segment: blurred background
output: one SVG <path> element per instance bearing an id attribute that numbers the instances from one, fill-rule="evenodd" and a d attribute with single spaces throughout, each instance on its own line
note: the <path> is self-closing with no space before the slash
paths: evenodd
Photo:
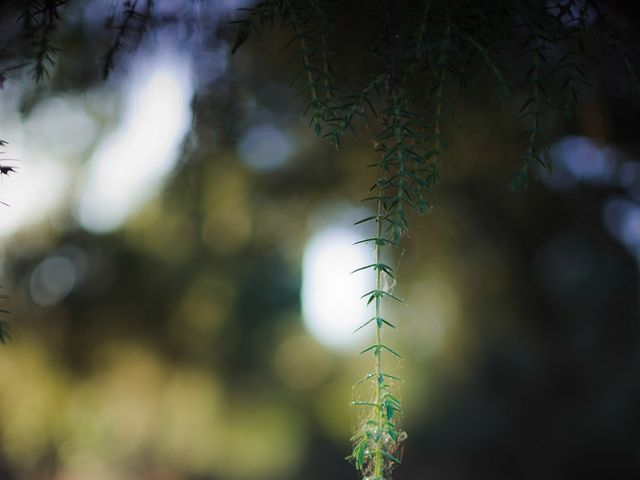
<path id="1" fill-rule="evenodd" d="M 193 480 L 348 479 L 357 477 L 347 460 L 350 432 L 359 419 L 349 402 L 368 394 L 352 385 L 368 371 L 370 359 L 355 356 L 369 336 L 350 333 L 367 313 L 357 297 L 367 289 L 367 276 L 347 274 L 373 257 L 369 247 L 351 245 L 368 233 L 352 223 L 369 214 L 361 199 L 375 179 L 373 148 L 366 135 L 346 142 L 340 152 L 313 136 L 302 116 L 305 100 L 289 85 L 294 68 L 279 51 L 287 33 L 275 31 L 229 55 L 233 32 L 228 23 L 247 2 L 228 0 L 217 2 L 156 2 L 155 21 L 133 52 L 120 52 L 109 80 L 100 80 L 100 56 L 114 35 L 102 25 L 116 5 L 100 1 L 69 4 L 56 41 L 62 52 L 49 82 L 35 86 L 28 71 L 6 80 L 0 93 L 0 135 L 9 142 L 3 156 L 18 172 L 0 181 L 0 280 L 12 341 L 0 347 L 0 480 Z M 638 105 L 627 96 L 622 74 L 607 63 L 594 67 L 592 92 L 585 93 L 577 118 L 553 124 L 552 167 L 522 195 L 507 189 L 521 147 L 510 109 L 499 108 L 491 93 L 462 95 L 455 108 L 461 128 L 448 127 L 451 148 L 428 216 L 413 219 L 405 253 L 396 258 L 399 280 L 396 291 L 408 305 L 389 307 L 400 328 L 388 339 L 405 357 L 393 367 L 404 380 L 399 390 L 408 437 L 396 478 L 406 480 L 640 478 L 640 334 L 638 264 L 640 257 L 640 148 L 637 130 Z"/>

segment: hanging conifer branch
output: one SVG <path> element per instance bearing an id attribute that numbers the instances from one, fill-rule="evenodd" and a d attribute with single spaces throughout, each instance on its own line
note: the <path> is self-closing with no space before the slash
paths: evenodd
<path id="1" fill-rule="evenodd" d="M 376 99 L 381 97 L 381 88 L 384 86 L 385 78 L 384 74 L 379 74 L 363 86 L 361 92 L 357 95 L 345 96 L 341 98 L 343 103 L 337 105 L 334 109 L 335 117 L 332 118 L 327 127 L 327 131 L 323 136 L 330 139 L 333 144 L 339 149 L 342 137 L 348 132 L 356 136 L 357 132 L 354 124 L 356 117 L 360 118 L 366 122 L 369 113 L 377 117 L 377 112 L 373 105 L 371 98 L 375 94 Z"/>
<path id="2" fill-rule="evenodd" d="M 607 15 L 603 12 L 600 1 L 592 0 L 587 2 L 588 7 L 592 9 L 595 13 L 595 23 L 602 35 L 601 39 L 611 55 L 621 63 L 622 69 L 627 79 L 629 91 L 638 99 L 640 99 L 640 60 L 637 49 L 632 48 L 629 43 L 612 23 Z"/>
<path id="3" fill-rule="evenodd" d="M 562 73 L 560 101 L 560 108 L 566 119 L 570 119 L 574 114 L 581 95 L 581 89 L 592 86 L 586 73 L 585 61 L 595 62 L 596 60 L 587 50 L 585 46 L 585 40 L 590 38 L 588 27 L 589 13 L 586 4 L 579 6 L 573 1 L 566 5 L 557 5 L 558 11 L 556 18 L 559 25 L 566 25 L 566 28 L 558 28 L 563 43 L 567 49 L 566 53 L 557 61 L 554 71 Z M 573 11 L 577 8 L 577 12 Z"/>
<path id="4" fill-rule="evenodd" d="M 415 36 L 411 37 L 408 46 L 413 52 L 416 60 L 419 62 L 423 61 L 426 55 L 429 45 L 428 36 L 428 30 L 430 16 L 433 5 L 432 1 L 426 1 L 421 11 L 418 11 L 420 20 L 419 21 L 416 28 L 417 32 Z"/>
<path id="5" fill-rule="evenodd" d="M 296 76 L 303 78 L 307 107 L 304 114 L 309 116 L 309 124 L 316 135 L 323 136 L 328 125 L 335 121 L 336 115 L 336 99 L 338 95 L 335 89 L 337 81 L 333 73 L 330 61 L 331 49 L 328 44 L 326 35 L 330 20 L 324 11 L 320 2 L 316 0 L 310 2 L 309 7 L 303 7 L 293 0 L 285 0 L 283 6 L 284 21 L 282 26 L 291 28 L 293 35 L 282 49 L 286 49 L 294 43 L 298 45 L 298 55 L 301 67 Z"/>
<path id="6" fill-rule="evenodd" d="M 489 47 L 483 45 L 476 37 L 467 34 L 454 25 L 455 35 L 463 42 L 468 43 L 467 47 L 471 49 L 471 53 L 477 53 L 480 58 L 483 65 L 488 69 L 496 87 L 496 95 L 501 104 L 506 102 L 512 90 L 510 83 L 506 78 L 506 74 L 503 67 L 497 62 L 497 58 L 491 54 Z"/>
<path id="7" fill-rule="evenodd" d="M 143 9 L 138 9 L 138 0 L 125 0 L 123 3 L 122 19 L 119 24 L 114 25 L 115 19 L 112 15 L 108 20 L 105 28 L 115 30 L 115 37 L 111 45 L 104 56 L 102 71 L 103 78 L 106 79 L 114 67 L 114 61 L 117 54 L 125 50 L 132 51 L 136 49 L 147 29 L 148 23 L 151 18 L 154 4 L 153 0 L 146 0 L 145 5 Z"/>
<path id="8" fill-rule="evenodd" d="M 362 240 L 374 244 L 375 262 L 357 270 L 375 271 L 375 289 L 363 295 L 367 304 L 375 304 L 375 315 L 357 329 L 373 324 L 375 331 L 375 343 L 363 350 L 360 354 L 374 353 L 374 369 L 358 384 L 372 382 L 371 400 L 353 403 L 365 409 L 361 426 L 353 437 L 353 450 L 350 457 L 364 478 L 384 480 L 389 478 L 393 467 L 401 461 L 399 452 L 406 435 L 397 424 L 402 411 L 401 403 L 393 393 L 390 381 L 399 379 L 385 371 L 383 358 L 401 358 L 398 352 L 384 343 L 383 332 L 385 328 L 395 328 L 394 324 L 385 318 L 383 312 L 387 299 L 402 303 L 402 299 L 391 292 L 395 281 L 395 273 L 392 267 L 383 262 L 383 254 L 387 246 L 399 247 L 399 241 L 408 231 L 407 210 L 419 210 L 425 188 L 436 178 L 425 173 L 433 171 L 426 167 L 431 156 L 418 153 L 425 140 L 414 130 L 420 121 L 410 110 L 398 74 L 392 29 L 393 21 L 390 2 L 385 2 L 383 38 L 380 45 L 385 61 L 384 75 L 388 106 L 380 113 L 381 129 L 375 137 L 381 157 L 375 166 L 379 173 L 377 181 L 371 190 L 372 195 L 364 200 L 376 202 L 376 215 L 363 220 L 376 222 L 376 234 L 374 238 Z"/>
<path id="9" fill-rule="evenodd" d="M 283 50 L 296 41 L 299 45 L 299 53 L 301 64 L 301 68 L 298 74 L 303 76 L 305 80 L 305 84 L 308 94 L 308 106 L 305 114 L 309 113 L 310 117 L 310 126 L 316 135 L 321 135 L 323 126 L 327 118 L 326 112 L 325 108 L 326 104 L 321 97 L 319 79 L 321 72 L 316 65 L 317 49 L 312 45 L 317 40 L 311 36 L 313 32 L 310 28 L 309 21 L 303 19 L 292 0 L 287 0 L 285 4 L 286 15 L 290 16 L 290 25 L 293 31 L 293 36 L 283 48 Z"/>
<path id="10" fill-rule="evenodd" d="M 389 290 L 395 279 L 393 268 L 383 262 L 383 252 L 387 245 L 398 246 L 397 240 L 389 238 L 398 222 L 396 218 L 403 203 L 397 201 L 391 189 L 396 165 L 392 158 L 393 154 L 384 155 L 378 165 L 379 177 L 372 190 L 373 196 L 365 199 L 376 202 L 376 215 L 362 220 L 376 222 L 376 232 L 375 237 L 361 241 L 374 243 L 375 263 L 360 268 L 355 271 L 373 271 L 375 275 L 375 289 L 363 295 L 369 306 L 372 302 L 375 306 L 375 316 L 359 326 L 357 331 L 373 323 L 375 330 L 375 343 L 363 350 L 361 354 L 372 353 L 374 357 L 374 371 L 368 374 L 358 384 L 373 382 L 370 401 L 352 403 L 366 409 L 361 426 L 351 439 L 354 445 L 351 457 L 356 468 L 361 471 L 365 478 L 380 479 L 388 478 L 389 473 L 395 464 L 400 462 L 397 452 L 405 435 L 397 426 L 398 415 L 402 412 L 400 401 L 391 393 L 390 379 L 400 380 L 384 371 L 383 358 L 389 355 L 400 358 L 398 353 L 383 342 L 383 327 L 395 328 L 394 324 L 382 317 L 385 298 L 403 302 Z"/>
<path id="11" fill-rule="evenodd" d="M 336 80 L 331 63 L 330 57 L 336 51 L 328 44 L 328 37 L 330 25 L 333 21 L 324 10 L 320 0 L 311 0 L 310 3 L 312 14 L 316 21 L 318 26 L 318 54 L 322 67 L 321 76 L 324 89 L 324 94 L 327 102 L 332 102 L 335 98 L 336 94 L 335 87 Z"/>
<path id="12" fill-rule="evenodd" d="M 546 39 L 533 32 L 529 37 L 525 45 L 525 54 L 530 54 L 532 58 L 532 64 L 525 77 L 525 82 L 529 84 L 531 88 L 530 96 L 523 104 L 520 110 L 521 114 L 519 118 L 530 120 L 530 126 L 520 134 L 526 137 L 527 145 L 525 153 L 520 158 L 520 167 L 511 184 L 511 188 L 516 191 L 526 187 L 532 169 L 536 164 L 546 168 L 549 167 L 547 156 L 549 141 L 543 130 L 543 121 L 547 114 L 544 106 L 550 106 L 549 99 L 542 83 L 543 65 L 547 64 L 546 52 L 548 48 L 545 43 Z"/>
<path id="13" fill-rule="evenodd" d="M 49 70 L 55 63 L 55 56 L 58 50 L 53 43 L 53 37 L 60 22 L 60 11 L 69 0 L 26 0 L 18 2 L 17 6 L 18 12 L 18 19 L 22 24 L 24 32 L 28 40 L 31 49 L 29 56 L 33 64 L 32 72 L 34 79 L 38 83 L 49 77 Z"/>
<path id="14" fill-rule="evenodd" d="M 275 16 L 281 15 L 283 26 L 291 29 L 293 35 L 286 47 L 296 44 L 301 67 L 299 74 L 307 102 L 311 128 L 316 134 L 329 139 L 338 147 L 345 132 L 357 133 L 355 118 L 371 119 L 370 114 L 377 120 L 369 126 L 380 161 L 373 165 L 378 171 L 378 177 L 366 200 L 375 203 L 375 214 L 359 222 L 376 221 L 376 236 L 358 242 L 374 244 L 375 262 L 360 268 L 355 272 L 374 271 L 376 284 L 373 290 L 362 295 L 368 304 L 375 306 L 375 315 L 357 328 L 374 327 L 375 341 L 361 353 L 374 355 L 374 368 L 358 384 L 371 386 L 370 398 L 352 403 L 364 410 L 362 423 L 352 438 L 353 448 L 350 459 L 366 479 L 388 479 L 393 465 L 399 461 L 398 450 L 405 435 L 398 426 L 401 404 L 391 391 L 391 381 L 396 379 L 385 371 L 387 359 L 399 354 L 383 341 L 384 328 L 396 328 L 383 314 L 388 299 L 402 301 L 391 290 L 396 281 L 394 269 L 383 260 L 387 247 L 400 247 L 400 239 L 409 232 L 408 212 L 424 213 L 430 206 L 427 198 L 438 179 L 438 162 L 450 148 L 443 129 L 445 120 L 455 123 L 454 112 L 447 98 L 448 84 L 455 81 L 465 88 L 469 77 L 476 77 L 474 83 L 487 80 L 494 85 L 498 97 L 503 104 L 514 91 L 503 64 L 516 54 L 518 66 L 530 58 L 524 83 L 529 93 L 521 108 L 521 119 L 529 123 L 525 133 L 526 149 L 520 160 L 520 169 L 511 187 L 523 188 L 534 165 L 547 165 L 546 153 L 549 143 L 544 130 L 546 116 L 554 110 L 544 84 L 553 80 L 544 73 L 550 69 L 547 51 L 550 44 L 566 44 L 571 54 L 557 63 L 557 70 L 565 75 L 560 89 L 566 98 L 564 110 L 573 110 L 586 77 L 582 76 L 582 59 L 589 57 L 584 48 L 584 38 L 589 34 L 586 9 L 577 16 L 571 30 L 551 5 L 525 4 L 515 7 L 499 2 L 489 5 L 485 2 L 450 2 L 442 0 L 428 0 L 416 3 L 381 1 L 382 7 L 371 17 L 380 22 L 381 39 L 374 50 L 378 63 L 368 81 L 356 80 L 346 84 L 347 95 L 337 95 L 335 74 L 328 61 L 330 54 L 327 23 L 319 13 L 320 0 L 263 1 L 249 11 L 249 18 L 240 22 L 234 51 L 258 24 L 273 23 Z M 530 33 L 524 52 L 510 51 L 511 39 L 525 31 Z M 417 98 L 426 99 L 428 115 L 419 114 L 421 101 Z"/>
<path id="15" fill-rule="evenodd" d="M 449 16 L 447 20 L 439 50 L 438 58 L 435 64 L 435 79 L 430 94 L 435 104 L 434 112 L 430 123 L 426 127 L 432 129 L 433 133 L 432 137 L 433 149 L 432 153 L 435 161 L 441 159 L 444 152 L 448 149 L 448 145 L 442 131 L 442 120 L 445 109 L 451 115 L 453 115 L 453 111 L 444 97 L 444 90 L 446 79 L 447 71 L 449 67 L 449 56 L 451 28 L 451 17 Z"/>

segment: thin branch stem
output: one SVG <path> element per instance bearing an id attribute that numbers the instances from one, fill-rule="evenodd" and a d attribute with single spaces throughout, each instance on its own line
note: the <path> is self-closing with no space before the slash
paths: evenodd
<path id="1" fill-rule="evenodd" d="M 377 353 L 375 355 L 375 368 L 377 377 L 376 384 L 376 411 L 377 437 L 376 448 L 374 454 L 374 478 L 381 477 L 383 468 L 384 460 L 382 453 L 382 433 L 384 429 L 383 418 L 382 398 L 384 381 L 382 365 L 382 326 L 381 322 L 375 321 Z M 376 238 L 381 239 L 383 234 L 382 225 L 384 215 L 384 208 L 383 201 L 380 197 L 377 202 L 376 233 Z M 375 246 L 376 263 L 380 265 L 382 258 L 382 253 L 383 243 L 378 241 Z M 382 296 L 376 296 L 375 305 L 375 315 L 377 319 L 381 318 Z M 382 270 L 378 268 L 376 271 L 376 290 L 382 291 Z"/>

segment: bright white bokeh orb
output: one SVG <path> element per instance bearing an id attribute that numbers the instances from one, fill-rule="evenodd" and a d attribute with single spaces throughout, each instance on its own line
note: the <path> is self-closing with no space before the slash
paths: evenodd
<path id="1" fill-rule="evenodd" d="M 194 91 L 190 61 L 187 56 L 174 53 L 159 53 L 154 57 L 142 60 L 132 74 L 131 87 L 127 97 L 125 118 L 120 128 L 100 144 L 90 161 L 78 204 L 77 216 L 81 224 L 89 230 L 100 233 L 112 231 L 121 226 L 127 218 L 153 196 L 178 161 L 181 144 L 191 125 L 191 101 Z"/>
<path id="2" fill-rule="evenodd" d="M 334 350 L 348 350 L 361 345 L 369 333 L 365 328 L 354 334 L 356 328 L 373 316 L 373 306 L 366 307 L 365 300 L 359 298 L 365 293 L 373 289 L 374 281 L 370 271 L 351 273 L 355 269 L 372 263 L 373 255 L 371 246 L 353 244 L 362 239 L 354 230 L 346 227 L 328 227 L 315 234 L 306 246 L 303 261 L 303 279 L 301 296 L 304 321 L 309 332 L 323 345 Z"/>

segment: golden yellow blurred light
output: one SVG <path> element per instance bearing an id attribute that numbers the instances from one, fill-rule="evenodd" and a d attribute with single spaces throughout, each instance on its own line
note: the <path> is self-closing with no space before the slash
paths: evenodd
<path id="1" fill-rule="evenodd" d="M 232 254 L 243 248 L 250 238 L 252 231 L 250 204 L 250 186 L 246 172 L 235 163 L 225 163 L 224 168 L 220 168 L 219 164 L 208 174 L 203 209 L 206 215 L 202 231 L 203 241 L 214 253 L 224 255 Z"/>
<path id="2" fill-rule="evenodd" d="M 293 389 L 311 389 L 316 388 L 324 382 L 332 370 L 332 360 L 327 351 L 308 335 L 294 335 L 285 338 L 276 350 L 274 360 L 274 367 L 278 375 L 287 386 Z"/>
<path id="3" fill-rule="evenodd" d="M 175 371 L 166 379 L 163 395 L 159 399 L 160 419 L 154 430 L 157 444 L 156 453 L 160 464 L 174 465 L 178 470 L 205 473 L 216 469 L 223 463 L 226 448 L 225 421 L 225 412 L 228 407 L 221 386 L 211 375 L 201 371 L 183 368 Z"/>
<path id="4" fill-rule="evenodd" d="M 409 311 L 404 312 L 402 320 L 408 325 L 405 331 L 410 332 L 410 336 L 406 340 L 413 349 L 415 355 L 420 356 L 438 354 L 444 348 L 451 330 L 458 323 L 461 309 L 460 300 L 453 289 L 443 281 L 431 279 L 414 282 L 406 298 Z"/>
<path id="5" fill-rule="evenodd" d="M 292 472 L 297 465 L 305 446 L 301 424 L 292 412 L 276 401 L 269 402 L 259 398 L 250 404 L 242 403 L 235 408 L 231 407 L 230 412 L 225 412 L 228 422 L 226 430 L 224 460 L 216 466 L 225 477 L 240 480 L 251 480 L 265 478 L 280 478 Z"/>
<path id="6" fill-rule="evenodd" d="M 34 467 L 53 448 L 58 456 L 59 468 L 56 479 L 73 480 L 84 478 L 103 480 L 126 480 L 135 478 L 136 465 L 143 459 L 181 475 L 221 475 L 225 478 L 243 480 L 278 478 L 295 468 L 305 446 L 301 423 L 280 401 L 255 397 L 248 401 L 246 395 L 231 400 L 225 393 L 223 387 L 212 373 L 196 368 L 169 364 L 150 348 L 134 343 L 106 344 L 96 356 L 97 372 L 79 380 L 70 377 L 41 344 L 23 338 L 5 347 L 0 368 L 3 387 L 0 391 L 0 407 L 1 441 L 9 462 L 23 469 Z"/>
<path id="7" fill-rule="evenodd" d="M 218 331 L 228 319 L 235 300 L 236 290 L 233 282 L 212 271 L 195 277 L 189 284 L 171 319 L 170 327 L 173 337 L 196 350 L 200 347 L 210 349 Z"/>
<path id="8" fill-rule="evenodd" d="M 0 391 L 0 420 L 3 448 L 10 461 L 28 468 L 36 463 L 42 453 L 50 446 L 53 432 L 59 431 L 62 421 L 60 413 L 64 408 L 66 394 L 69 385 L 61 367 L 47 351 L 33 341 L 23 337 L 20 342 L 14 341 L 3 348 L 3 357 L 0 363 L 0 375 L 3 385 Z"/>
<path id="9" fill-rule="evenodd" d="M 125 237 L 129 245 L 145 256 L 152 256 L 163 262 L 176 264 L 185 261 L 193 250 L 194 242 L 194 227 L 191 221 L 180 208 L 171 204 L 164 204 L 161 198 L 157 197 L 146 204 L 144 208 L 127 223 L 124 228 Z"/>

